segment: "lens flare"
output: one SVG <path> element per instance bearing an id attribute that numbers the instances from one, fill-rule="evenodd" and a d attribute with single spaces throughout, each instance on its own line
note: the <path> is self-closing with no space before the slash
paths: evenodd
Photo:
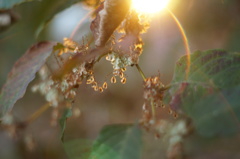
<path id="1" fill-rule="evenodd" d="M 159 12 L 165 8 L 166 8 L 169 2 L 169 0 L 132 0 L 132 5 L 135 10 L 142 13 L 150 14 Z"/>

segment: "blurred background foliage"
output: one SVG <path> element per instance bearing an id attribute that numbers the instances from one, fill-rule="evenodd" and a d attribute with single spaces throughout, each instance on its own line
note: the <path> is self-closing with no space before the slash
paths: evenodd
<path id="1" fill-rule="evenodd" d="M 91 8 L 84 6 L 81 2 L 71 6 L 78 0 L 43 0 L 24 3 L 13 7 L 12 11 L 16 17 L 16 22 L 10 27 L 6 29 L 1 29 L 0 36 L 0 88 L 4 83 L 8 73 L 15 62 L 30 46 L 38 41 L 45 40 L 57 41 L 62 42 L 63 37 L 69 37 L 71 33 L 78 24 L 78 22 L 90 12 Z M 141 118 L 142 100 L 142 80 L 139 74 L 135 68 L 127 68 L 127 82 L 124 86 L 119 82 L 115 85 L 110 85 L 108 89 L 102 94 L 95 92 L 86 85 L 81 85 L 74 106 L 75 112 L 81 113 L 79 117 L 76 115 L 68 120 L 65 136 L 65 140 L 71 140 L 79 138 L 95 139 L 103 125 L 115 123 L 125 123 L 134 122 Z M 171 0 L 170 10 L 176 15 L 184 28 L 188 37 L 192 51 L 220 48 L 235 52 L 240 50 L 240 0 Z M 140 65 L 147 76 L 160 74 L 162 81 L 166 84 L 171 81 L 176 60 L 185 53 L 181 35 L 175 22 L 167 11 L 159 13 L 152 18 L 149 30 L 143 36 L 145 45 L 143 54 L 140 59 Z M 67 158 L 66 154 L 60 141 L 60 130 L 59 126 L 51 126 L 51 117 L 55 110 L 50 109 L 41 117 L 29 125 L 26 129 L 19 131 L 17 136 L 13 139 L 8 136 L 7 132 L 0 128 L 0 159 L 55 159 L 63 159 Z M 215 139 L 207 140 L 196 135 L 186 140 L 186 152 L 189 152 L 187 158 L 240 158 L 239 149 L 239 137 L 231 137 L 218 140 Z M 23 121 L 45 102 L 42 96 L 38 94 L 33 94 L 30 90 L 31 84 L 24 98 L 18 101 L 15 106 L 13 113 L 17 121 Z M 165 158 L 164 152 L 166 148 L 161 140 L 157 140 L 150 134 L 148 137 L 149 144 L 145 147 L 147 155 L 142 155 L 148 158 L 152 159 L 159 158 Z M 108 75 L 112 70 L 112 66 L 103 59 L 95 68 L 99 82 L 109 79 Z M 88 17 L 83 23 L 80 29 L 74 36 L 76 41 L 81 42 L 83 36 L 88 36 L 90 33 L 89 26 L 92 18 Z M 162 110 L 161 114 L 162 118 L 170 118 L 166 111 Z M 191 146 L 194 141 L 197 145 Z"/>

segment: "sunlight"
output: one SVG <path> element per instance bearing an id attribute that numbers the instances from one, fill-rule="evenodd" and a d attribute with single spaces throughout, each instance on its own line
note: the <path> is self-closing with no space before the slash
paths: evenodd
<path id="1" fill-rule="evenodd" d="M 133 8 L 139 12 L 146 13 L 150 14 L 159 12 L 165 8 L 166 8 L 169 2 L 169 0 L 132 0 L 132 2 Z"/>

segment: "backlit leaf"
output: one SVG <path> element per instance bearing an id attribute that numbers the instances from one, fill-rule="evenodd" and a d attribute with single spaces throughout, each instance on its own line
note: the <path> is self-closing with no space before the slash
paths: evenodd
<path id="1" fill-rule="evenodd" d="M 96 17 L 92 22 L 90 27 L 93 33 L 95 40 L 95 45 L 98 46 L 104 46 L 117 27 L 119 26 L 126 16 L 130 8 L 130 1 L 128 0 L 105 0 L 98 8 L 96 12 L 97 13 Z"/>
<path id="2" fill-rule="evenodd" d="M 8 76 L 7 80 L 1 91 L 0 98 L 0 118 L 2 118 L 7 112 L 11 111 L 11 110 L 18 99 L 22 98 L 26 91 L 26 89 L 28 85 L 35 77 L 36 72 L 43 66 L 46 60 L 50 55 L 52 51 L 52 49 L 55 44 L 55 42 L 50 42 L 44 41 L 46 42 L 41 42 L 34 45 L 16 62 Z"/>
<path id="3" fill-rule="evenodd" d="M 180 59 L 177 63 L 173 80 L 172 79 L 171 87 L 165 97 L 165 101 L 169 103 L 172 108 L 177 111 L 181 110 L 189 116 L 191 117 L 196 128 L 199 133 L 205 136 L 221 135 L 232 134 L 240 131 L 240 98 L 238 97 L 240 93 L 240 53 L 230 53 L 223 50 L 210 50 L 205 52 L 197 51 L 191 55 L 191 63 L 188 77 L 187 80 L 185 74 L 187 63 L 187 57 L 185 56 Z"/>

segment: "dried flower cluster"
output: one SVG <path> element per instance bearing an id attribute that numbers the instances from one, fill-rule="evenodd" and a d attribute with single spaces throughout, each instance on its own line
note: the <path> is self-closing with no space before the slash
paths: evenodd
<path id="1" fill-rule="evenodd" d="M 133 11 L 130 11 L 129 2 L 125 0 L 123 5 L 122 2 L 123 1 L 115 1 L 107 0 L 100 4 L 100 5 L 96 12 L 96 18 L 92 21 L 91 28 L 95 41 L 96 48 L 89 49 L 88 45 L 84 45 L 84 40 L 81 45 L 69 39 L 65 38 L 63 44 L 59 43 L 54 47 L 54 51 L 57 51 L 57 55 L 56 60 L 61 71 L 61 67 L 68 67 L 67 62 L 70 63 L 72 59 L 76 61 L 70 68 L 67 73 L 62 73 L 61 78 L 57 80 L 51 79 L 51 70 L 45 66 L 40 72 L 41 79 L 43 82 L 33 87 L 33 91 L 39 91 L 45 96 L 47 101 L 53 106 L 55 106 L 64 101 L 73 101 L 76 94 L 76 88 L 82 83 L 83 79 L 86 79 L 86 83 L 90 85 L 96 91 L 103 92 L 107 87 L 107 83 L 106 81 L 101 85 L 96 82 L 94 75 L 93 67 L 97 58 L 102 57 L 102 55 L 107 54 L 106 59 L 112 63 L 113 67 L 113 75 L 111 78 L 111 83 L 116 83 L 116 76 L 119 76 L 121 83 L 125 84 L 127 80 L 124 73 L 127 67 L 138 63 L 139 57 L 142 52 L 142 46 L 143 44 L 140 36 L 144 29 L 144 26 L 140 24 L 140 20 L 137 13 Z M 111 38 L 116 29 L 122 22 L 123 33 L 118 33 L 121 38 Z M 90 55 L 89 60 L 77 60 L 86 55 Z M 120 9 L 119 4 L 124 6 L 125 10 L 117 11 L 114 9 Z M 111 16 L 116 16 L 116 20 Z M 101 52 L 97 57 L 97 52 Z"/>
<path id="2" fill-rule="evenodd" d="M 157 122 L 158 122 L 156 118 L 157 114 L 156 110 L 159 108 L 165 108 L 165 106 L 163 103 L 164 92 L 168 89 L 161 81 L 159 76 L 155 76 L 145 79 L 144 84 L 144 95 L 143 93 L 144 103 L 142 108 L 143 112 L 143 116 L 141 120 L 140 119 L 140 123 L 146 130 L 155 129 L 154 126 Z M 177 118 L 177 113 L 172 111 L 171 107 L 170 109 L 169 107 L 169 114 L 173 114 L 175 118 L 176 116 Z M 157 132 L 156 135 L 157 136 L 158 136 Z"/>
<path id="3" fill-rule="evenodd" d="M 51 105 L 55 107 L 59 105 L 59 103 L 60 103 L 64 101 L 73 101 L 76 95 L 76 89 L 82 82 L 83 78 L 89 76 L 92 72 L 92 63 L 86 62 L 85 62 L 74 68 L 73 68 L 71 72 L 63 76 L 65 77 L 60 80 L 54 80 L 52 79 L 52 75 L 51 68 L 48 67 L 48 65 L 44 65 L 39 72 L 39 77 L 40 75 L 41 82 L 33 87 L 32 89 L 34 92 L 38 91 L 43 95 L 44 95 L 46 99 Z M 58 43 L 55 47 L 55 51 L 57 51 L 56 61 L 57 61 L 60 68 L 65 59 L 66 60 L 71 59 L 73 55 L 78 54 L 81 50 L 81 53 L 87 53 L 88 47 L 87 45 L 79 45 L 75 42 L 69 39 L 65 38 L 63 44 Z M 68 55 L 66 56 L 64 58 L 64 55 Z M 60 63 L 59 61 L 60 58 Z"/>
<path id="4" fill-rule="evenodd" d="M 149 129 L 155 122 L 155 108 L 160 107 L 164 107 L 163 103 L 162 102 L 164 91 L 164 86 L 161 82 L 159 77 L 155 76 L 156 77 L 151 77 L 146 79 L 144 82 L 144 93 L 143 95 L 144 99 L 144 103 L 142 108 L 143 112 L 143 117 L 141 121 L 141 123 L 145 128 Z"/>
<path id="5" fill-rule="evenodd" d="M 155 107 L 164 107 L 164 106 L 162 102 L 165 89 L 165 87 L 163 83 L 161 82 L 159 77 L 157 76 L 153 77 L 151 77 L 146 79 L 144 82 L 144 94 L 143 96 L 145 100 L 145 105 L 150 106 L 153 102 Z"/>

